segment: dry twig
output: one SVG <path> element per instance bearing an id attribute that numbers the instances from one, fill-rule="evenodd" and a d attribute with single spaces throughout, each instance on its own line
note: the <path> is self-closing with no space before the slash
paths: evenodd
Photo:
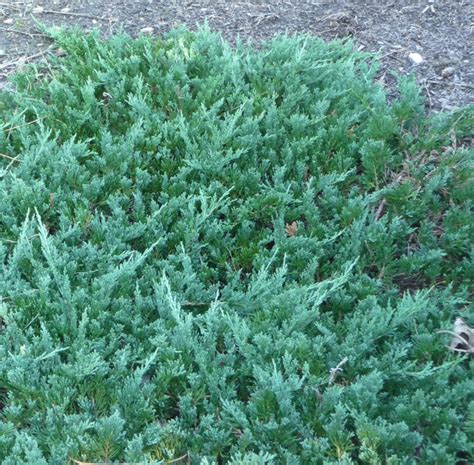
<path id="1" fill-rule="evenodd" d="M 33 36 L 39 36 L 44 34 L 34 34 L 16 29 L 10 28 L 6 28 L 0 27 L 0 30 L 7 32 L 16 33 L 16 34 L 25 35 L 31 38 L 35 37 Z"/>
<path id="2" fill-rule="evenodd" d="M 423 85 L 424 88 L 428 97 L 429 103 L 429 109 L 431 110 L 433 108 L 433 104 L 430 90 L 429 89 L 429 85 L 425 82 Z"/>
<path id="3" fill-rule="evenodd" d="M 333 384 L 335 381 L 337 377 L 342 371 L 342 366 L 348 362 L 348 357 L 344 357 L 343 360 L 340 361 L 336 367 L 330 369 L 330 375 L 329 384 Z"/>
<path id="4" fill-rule="evenodd" d="M 0 157 L 6 158 L 6 159 L 14 161 L 20 162 L 22 161 L 18 159 L 18 155 L 17 157 L 12 157 L 8 155 L 1 153 L 0 152 Z"/>
<path id="5" fill-rule="evenodd" d="M 464 83 L 460 83 L 443 81 L 430 80 L 426 80 L 426 82 L 427 82 L 434 85 L 442 85 L 440 86 L 449 85 L 451 86 L 465 88 L 474 90 L 474 86 L 469 84 Z"/>
<path id="6" fill-rule="evenodd" d="M 43 14 L 49 14 L 60 15 L 71 16 L 87 18 L 89 19 L 102 20 L 105 18 L 81 13 L 67 12 L 63 11 L 49 10 L 44 10 L 40 13 Z"/>
<path id="7" fill-rule="evenodd" d="M 16 5 L 8 3 L 0 2 L 0 7 L 4 8 L 8 8 L 12 9 L 17 10 L 17 11 L 21 9 L 18 5 Z M 19 3 L 24 3 L 22 2 L 16 2 Z"/>
<path id="8" fill-rule="evenodd" d="M 268 13 L 270 14 L 264 14 L 257 17 L 257 21 L 255 22 L 255 26 L 259 26 L 262 22 L 267 21 L 276 20 L 280 19 L 280 16 L 278 14 L 272 13 Z"/>
<path id="9" fill-rule="evenodd" d="M 375 216 L 375 221 L 378 221 L 381 217 L 383 213 L 384 208 L 386 204 L 386 200 L 387 199 L 383 198 L 380 203 L 377 209 Z"/>
<path id="10" fill-rule="evenodd" d="M 16 60 L 0 64 L 0 70 L 8 68 L 14 66 L 26 63 L 34 59 L 44 55 L 48 53 L 51 50 L 52 46 L 51 46 L 46 49 L 29 56 L 23 56 Z"/>

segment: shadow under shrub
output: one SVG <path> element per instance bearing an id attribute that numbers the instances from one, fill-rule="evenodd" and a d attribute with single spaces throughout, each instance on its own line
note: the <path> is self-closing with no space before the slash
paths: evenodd
<path id="1" fill-rule="evenodd" d="M 377 68 L 371 56 L 354 52 L 350 43 L 325 43 L 312 37 L 280 37 L 258 49 L 239 43 L 233 48 L 205 28 L 196 33 L 176 30 L 163 39 L 117 36 L 105 41 L 92 34 L 59 33 L 55 40 L 67 54 L 15 76 L 15 91 L 0 93 L 0 267 L 1 322 L 0 345 L 0 456 L 4 464 L 64 463 L 68 461 L 164 463 L 182 457 L 181 463 L 288 464 L 374 463 L 451 463 L 472 458 L 472 361 L 447 349 L 448 339 L 436 331 L 449 328 L 459 314 L 472 324 L 473 227 L 472 153 L 462 143 L 474 121 L 472 107 L 451 115 L 427 116 L 417 88 L 409 81 L 400 81 L 400 100 L 388 103 L 383 88 L 374 82 Z"/>

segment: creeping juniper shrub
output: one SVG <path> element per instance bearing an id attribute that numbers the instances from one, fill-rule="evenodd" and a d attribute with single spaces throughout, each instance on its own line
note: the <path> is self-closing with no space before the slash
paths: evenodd
<path id="1" fill-rule="evenodd" d="M 238 464 L 452 464 L 473 459 L 472 360 L 448 350 L 449 337 L 436 331 L 450 328 L 458 315 L 474 323 L 470 301 L 474 271 L 472 240 L 474 236 L 472 154 L 462 143 L 473 123 L 472 107 L 448 115 L 426 116 L 418 88 L 409 80 L 400 81 L 398 98 L 391 102 L 375 79 L 377 68 L 371 56 L 354 52 L 347 42 L 326 43 L 312 37 L 278 37 L 257 50 L 240 42 L 233 48 L 205 28 L 195 33 L 177 30 L 162 38 L 116 36 L 105 41 L 92 34 L 59 33 L 56 39 L 67 55 L 16 75 L 14 91 L 0 93 L 0 264 L 1 325 L 0 332 L 0 457 L 3 464 L 65 464 L 77 460 L 95 462 Z"/>

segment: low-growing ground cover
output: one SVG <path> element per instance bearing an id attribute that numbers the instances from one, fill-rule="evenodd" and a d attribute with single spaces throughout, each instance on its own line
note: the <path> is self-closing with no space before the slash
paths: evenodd
<path id="1" fill-rule="evenodd" d="M 93 35 L 58 33 L 56 40 L 67 55 L 15 77 L 15 91 L 0 93 L 0 191 L 1 319 L 0 348 L 0 456 L 4 464 L 59 464 L 76 460 L 94 462 L 238 464 L 467 463 L 472 459 L 474 422 L 472 362 L 467 355 L 448 350 L 449 337 L 436 331 L 450 330 L 456 316 L 471 324 L 473 209 L 472 153 L 462 143 L 474 121 L 472 107 L 450 115 L 427 116 L 417 88 L 406 79 L 400 83 L 400 99 L 388 103 L 383 88 L 374 83 L 377 68 L 371 58 L 340 42 L 327 44 L 311 37 L 278 38 L 256 50 L 240 43 L 233 49 L 210 31 L 175 31 L 164 39 L 115 37 L 105 42 Z"/>

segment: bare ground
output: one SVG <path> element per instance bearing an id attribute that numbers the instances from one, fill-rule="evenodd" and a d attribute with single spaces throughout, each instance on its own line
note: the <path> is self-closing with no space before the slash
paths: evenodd
<path id="1" fill-rule="evenodd" d="M 403 74 L 414 72 L 425 94 L 428 107 L 433 110 L 450 110 L 474 102 L 474 0 L 339 0 L 327 1 L 305 0 L 251 0 L 247 1 L 201 0 L 87 0 L 30 0 L 23 1 L 7 0 L 0 3 L 0 87 L 5 84 L 8 75 L 24 63 L 38 59 L 50 52 L 49 41 L 38 29 L 33 18 L 49 26 L 78 26 L 84 29 L 99 28 L 106 35 L 122 28 L 133 36 L 141 32 L 156 34 L 164 32 L 175 26 L 185 24 L 192 29 L 206 20 L 213 29 L 220 31 L 231 41 L 237 36 L 257 42 L 270 38 L 277 33 L 307 32 L 328 39 L 351 37 L 358 49 L 378 53 L 382 63 L 381 79 L 389 88 L 393 83 L 392 72 Z M 409 56 L 417 52 L 424 61 L 416 65 Z"/>

